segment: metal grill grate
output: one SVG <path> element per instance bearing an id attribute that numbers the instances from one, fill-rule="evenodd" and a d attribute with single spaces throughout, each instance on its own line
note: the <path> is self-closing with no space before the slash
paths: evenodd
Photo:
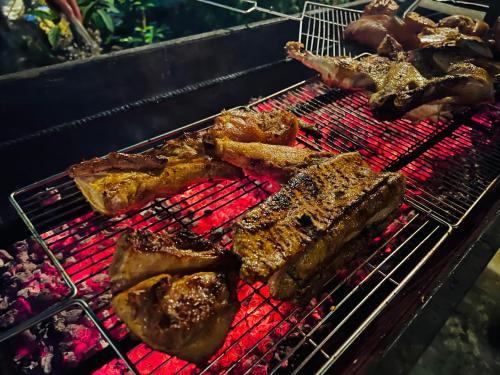
<path id="1" fill-rule="evenodd" d="M 453 131 L 451 135 L 436 144 L 402 169 L 403 173 L 408 177 L 408 187 L 412 190 L 411 199 L 415 202 L 430 209 L 438 216 L 454 226 L 458 225 L 479 200 L 496 182 L 500 173 L 500 133 L 497 128 L 488 133 L 463 125 Z"/>
<path id="2" fill-rule="evenodd" d="M 349 23 L 358 19 L 361 17 L 362 12 L 357 10 L 309 2 L 306 2 L 300 22 L 299 33 L 299 41 L 304 44 L 305 49 L 317 55 L 325 56 L 356 56 L 362 53 L 363 50 L 345 42 L 343 37 L 344 29 Z"/>
<path id="3" fill-rule="evenodd" d="M 328 293 L 314 304 L 303 308 L 270 299 L 266 285 L 241 283 L 238 290 L 242 308 L 236 318 L 225 346 L 201 372 L 235 371 L 239 373 L 261 371 L 274 372 L 317 369 L 333 362 L 410 279 L 448 233 L 449 227 L 435 219 L 426 211 L 405 205 L 400 218 L 392 223 L 383 235 L 366 247 L 366 255 L 356 260 L 348 270 L 343 270 L 324 287 Z M 78 291 L 78 296 L 87 302 L 95 314 L 97 322 L 115 339 L 128 341 L 126 328 L 109 308 L 110 295 L 106 270 L 112 258 L 115 238 L 127 227 L 140 227 L 173 233 L 184 227 L 230 248 L 231 244 L 230 225 L 238 216 L 276 190 L 278 186 L 248 178 L 238 181 L 198 185 L 175 197 L 159 199 L 141 210 L 125 216 L 110 219 L 93 213 L 69 177 L 62 174 L 14 193 L 12 199 L 25 220 L 59 261 L 67 275 Z M 306 122 L 316 123 L 318 132 L 313 134 L 300 133 L 299 146 L 341 152 L 359 150 L 375 169 L 393 168 L 415 153 L 435 137 L 450 129 L 454 124 L 422 122 L 416 125 L 404 120 L 381 122 L 373 119 L 366 105 L 366 97 L 359 94 L 348 94 L 329 89 L 318 80 L 301 83 L 252 105 L 253 109 L 289 108 Z M 194 365 L 147 348 L 141 343 L 126 354 L 138 373 L 154 372 L 171 373 L 195 370 Z M 178 131 L 135 146 L 131 149 L 140 152 L 160 144 L 165 140 L 177 136 Z M 211 124 L 209 119 L 195 124 L 187 129 L 198 130 Z M 426 184 L 418 182 L 418 187 L 425 191 Z M 411 194 L 408 201 L 416 201 Z M 417 207 L 424 206 L 419 200 Z"/>

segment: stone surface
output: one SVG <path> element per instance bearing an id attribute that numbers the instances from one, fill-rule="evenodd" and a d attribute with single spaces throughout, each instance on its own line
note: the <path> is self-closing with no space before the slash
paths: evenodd
<path id="1" fill-rule="evenodd" d="M 466 295 L 434 340 L 426 350 L 409 375 L 445 375 L 500 374 L 500 250 L 495 256 L 480 276 L 473 287 Z"/>

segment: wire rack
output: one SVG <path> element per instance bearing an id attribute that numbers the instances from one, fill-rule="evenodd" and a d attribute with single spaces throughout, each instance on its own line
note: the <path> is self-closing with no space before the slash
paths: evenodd
<path id="1" fill-rule="evenodd" d="M 360 257 L 347 272 L 332 279 L 325 287 L 326 294 L 313 305 L 303 308 L 270 299 L 266 285 L 241 283 L 238 294 L 243 306 L 234 323 L 225 346 L 204 369 L 195 369 L 194 365 L 152 350 L 141 344 L 123 354 L 137 373 L 160 371 L 164 373 L 191 372 L 251 371 L 263 367 L 270 372 L 307 371 L 331 364 L 361 333 L 429 258 L 449 232 L 449 226 L 437 219 L 419 205 L 406 206 L 400 217 L 389 226 L 393 229 L 368 246 L 366 256 Z M 86 301 L 94 314 L 96 321 L 109 335 L 110 340 L 128 341 L 128 331 L 112 311 L 109 304 L 110 296 L 107 269 L 111 261 L 116 238 L 129 226 L 174 233 L 184 228 L 231 248 L 231 223 L 247 210 L 256 205 L 278 188 L 274 185 L 248 178 L 237 181 L 197 185 L 178 196 L 156 200 L 142 210 L 112 219 L 93 213 L 71 179 L 64 173 L 14 193 L 12 201 L 24 219 L 58 261 L 78 292 L 78 297 Z M 286 108 L 317 126 L 315 134 L 300 133 L 298 146 L 340 152 L 359 150 L 373 167 L 380 170 L 395 166 L 452 125 L 448 123 L 423 122 L 417 126 L 407 121 L 398 120 L 391 123 L 374 120 L 366 107 L 366 97 L 359 94 L 349 94 L 330 90 L 318 80 L 312 80 L 294 86 L 252 105 L 252 109 L 261 111 L 273 108 Z M 210 125 L 212 119 L 207 119 L 180 130 L 133 146 L 130 150 L 142 152 L 176 136 L 184 130 L 198 130 Z M 291 364 L 283 370 L 284 362 Z"/>
<path id="2" fill-rule="evenodd" d="M 354 9 L 329 5 L 317 2 L 305 1 L 303 6 L 302 13 L 298 14 L 289 14 L 278 11 L 269 2 L 253 0 L 227 1 L 220 0 L 196 0 L 196 1 L 231 11 L 247 14 L 254 12 L 259 12 L 292 20 L 299 22 L 299 27 L 298 40 L 303 43 L 306 49 L 316 54 L 321 55 L 337 56 L 341 55 L 356 56 L 364 52 L 359 46 L 345 43 L 343 37 L 343 33 L 345 28 L 349 23 L 358 19 L 361 17 L 362 12 Z"/>
<path id="3" fill-rule="evenodd" d="M 127 329 L 111 310 L 107 270 L 112 258 L 116 238 L 129 226 L 173 233 L 185 228 L 229 248 L 231 248 L 231 222 L 275 191 L 277 186 L 250 178 L 240 180 L 196 185 L 178 196 L 158 199 L 142 209 L 121 217 L 107 218 L 93 212 L 71 179 L 64 172 L 12 193 L 11 201 L 25 222 L 46 250 L 77 295 L 88 306 L 90 315 L 128 366 L 136 373 L 210 373 L 233 372 L 238 373 L 325 372 L 362 333 L 430 258 L 450 232 L 491 188 L 498 178 L 500 147 L 497 137 L 497 121 L 479 113 L 473 116 L 474 124 L 424 121 L 415 125 L 405 120 L 389 122 L 375 120 L 367 105 L 367 97 L 361 94 L 331 90 L 316 78 L 295 85 L 253 104 L 247 108 L 260 111 L 275 108 L 288 109 L 316 128 L 312 131 L 301 132 L 298 137 L 299 147 L 338 152 L 359 151 L 375 170 L 400 170 L 407 175 L 409 183 L 408 194 L 401 213 L 376 240 L 366 245 L 362 255 L 325 284 L 325 293 L 306 308 L 271 299 L 266 285 L 240 283 L 237 294 L 242 305 L 223 348 L 202 368 L 151 349 L 143 344 L 131 344 Z M 346 24 L 360 16 L 357 11 L 306 2 L 300 21 L 299 38 L 309 50 L 322 55 L 357 54 L 342 43 L 342 32 Z M 125 151 L 143 152 L 186 131 L 196 131 L 210 126 L 213 118 L 208 118 L 175 131 L 135 145 Z M 467 178 L 458 172 L 465 160 L 467 164 Z"/>
<path id="4" fill-rule="evenodd" d="M 300 21 L 299 32 L 299 41 L 304 44 L 305 49 L 317 55 L 326 56 L 356 56 L 364 52 L 361 48 L 356 46 L 351 43 L 345 43 L 343 36 L 345 27 L 351 22 L 356 20 L 361 17 L 362 12 L 357 10 L 309 2 L 306 2 Z"/>

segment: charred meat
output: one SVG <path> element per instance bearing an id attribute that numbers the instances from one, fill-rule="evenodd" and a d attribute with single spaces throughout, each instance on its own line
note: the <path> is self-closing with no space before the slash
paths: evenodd
<path id="1" fill-rule="evenodd" d="M 489 26 L 485 22 L 473 19 L 469 17 L 456 15 L 444 18 L 437 23 L 415 12 L 409 12 L 403 20 L 395 16 L 399 5 L 394 1 L 390 0 L 386 1 L 374 0 L 366 6 L 360 19 L 352 22 L 346 27 L 344 34 L 345 39 L 356 42 L 368 47 L 372 51 L 377 51 L 387 35 L 396 40 L 406 51 L 424 47 L 430 47 L 439 48 L 444 46 L 455 45 L 467 48 L 474 48 L 484 56 L 488 55 L 488 47 L 484 40 L 489 30 Z"/>
<path id="2" fill-rule="evenodd" d="M 234 267 L 239 263 L 234 255 L 191 233 L 182 231 L 174 237 L 165 233 L 159 234 L 144 230 L 129 230 L 118 239 L 109 272 L 111 290 L 115 293 L 130 287 L 150 277 L 162 273 L 177 274 L 185 274 L 203 270 L 204 271 Z"/>
<path id="3" fill-rule="evenodd" d="M 300 124 L 298 118 L 292 114 L 284 111 L 276 111 L 261 113 L 249 111 L 237 110 L 224 112 L 216 118 L 214 127 L 207 132 L 188 133 L 179 138 L 167 141 L 163 146 L 143 154 L 112 153 L 103 158 L 96 158 L 70 167 L 69 173 L 74 179 L 77 186 L 95 210 L 105 215 L 116 215 L 139 208 L 155 198 L 177 194 L 194 184 L 211 180 L 237 178 L 242 176 L 241 170 L 212 156 L 210 144 L 218 137 L 231 139 L 243 142 L 259 142 L 273 144 L 293 144 Z"/>
<path id="4" fill-rule="evenodd" d="M 488 33 L 489 29 L 489 25 L 485 22 L 480 20 L 476 20 L 470 17 L 462 15 L 453 15 L 441 19 L 438 23 L 438 27 L 451 28 L 455 28 L 462 34 L 480 37 L 484 37 Z"/>
<path id="5" fill-rule="evenodd" d="M 233 231 L 234 250 L 242 259 L 241 276 L 248 281 L 264 280 L 269 282 L 271 294 L 276 298 L 288 300 L 295 297 L 290 286 L 292 282 L 308 282 L 320 268 L 323 262 L 335 256 L 341 256 L 342 247 L 366 228 L 375 225 L 384 219 L 401 204 L 405 188 L 405 178 L 397 173 L 376 173 L 363 161 L 359 153 L 349 153 L 326 159 L 304 169 L 292 178 L 282 189 L 248 212 L 234 224 Z"/>
<path id="6" fill-rule="evenodd" d="M 258 143 L 243 143 L 225 139 L 216 139 L 216 154 L 223 160 L 241 168 L 249 175 L 258 176 L 270 177 L 279 181 L 286 180 L 303 167 L 323 158 L 333 156 L 333 154 L 326 152 L 318 152 L 294 147 L 277 145 L 270 145 Z"/>
<path id="7" fill-rule="evenodd" d="M 467 35 L 459 32 L 456 28 L 439 27 L 437 28 L 424 28 L 422 32 L 418 35 L 420 42 L 419 48 L 443 49 L 444 48 L 455 48 L 463 50 L 471 54 L 488 58 L 492 58 L 492 53 L 488 44 L 478 36 Z"/>
<path id="8" fill-rule="evenodd" d="M 388 58 L 377 56 L 370 56 L 359 60 L 348 57 L 331 57 L 315 55 L 308 51 L 303 50 L 303 44 L 296 42 L 288 42 L 285 47 L 289 56 L 299 61 L 308 67 L 315 70 L 321 74 L 322 79 L 328 86 L 351 90 L 359 89 L 369 91 L 376 91 L 383 87 L 386 77 L 393 63 Z"/>
<path id="9" fill-rule="evenodd" d="M 353 41 L 368 47 L 370 51 L 376 51 L 380 44 L 388 34 L 392 37 L 407 50 L 419 47 L 419 40 L 415 31 L 411 28 L 407 27 L 405 23 L 392 16 L 382 14 L 380 15 L 363 15 L 360 19 L 350 23 L 346 28 L 344 32 L 345 39 L 349 41 Z"/>
<path id="10" fill-rule="evenodd" d="M 153 348 L 192 362 L 200 364 L 209 359 L 222 345 L 239 306 L 236 295 L 236 275 L 213 272 L 200 272 L 189 275 L 179 276 L 163 274 L 150 278 L 119 294 L 112 301 L 112 306 L 117 315 L 126 324 L 133 334 Z"/>
<path id="11" fill-rule="evenodd" d="M 420 86 L 413 89 L 384 96 L 383 100 L 376 101 L 376 105 L 371 104 L 376 110 L 381 118 L 390 118 L 400 116 L 423 105 L 434 103 L 438 103 L 455 109 L 459 109 L 473 107 L 480 104 L 493 101 L 494 97 L 494 93 L 493 80 L 486 70 L 470 63 L 458 63 L 450 65 L 447 75 L 428 80 Z"/>
<path id="12" fill-rule="evenodd" d="M 361 89 L 370 93 L 370 105 L 379 118 L 390 119 L 405 116 L 415 120 L 421 120 L 426 116 L 433 117 L 442 112 L 447 116 L 453 111 L 491 101 L 494 97 L 493 82 L 491 77 L 485 69 L 468 62 L 450 63 L 441 76 L 426 78 L 420 72 L 412 63 L 402 60 L 393 60 L 379 56 L 370 56 L 359 59 L 354 59 L 347 57 L 326 57 L 314 55 L 307 51 L 302 52 L 300 43 L 290 42 L 285 46 L 290 56 L 297 59 L 306 65 L 320 72 L 323 81 L 329 86 L 347 89 Z M 477 62 L 488 60 L 477 58 Z M 495 68 L 490 63 L 490 69 Z"/>
<path id="13" fill-rule="evenodd" d="M 236 178 L 241 176 L 241 171 L 233 166 L 204 154 L 203 147 L 202 134 L 194 133 L 168 142 L 161 148 L 144 155 L 135 155 L 112 153 L 108 158 L 98 158 L 83 162 L 70 168 L 69 173 L 82 193 L 95 210 L 105 215 L 114 215 L 130 211 L 141 207 L 155 198 L 179 193 L 191 185 L 209 180 L 218 179 Z"/>
<path id="14" fill-rule="evenodd" d="M 287 111 L 275 110 L 267 112 L 258 112 L 243 110 L 223 111 L 215 120 L 213 127 L 208 130 L 209 137 L 213 139 L 218 138 L 227 138 L 239 142 L 258 142 L 267 144 L 290 145 L 294 144 L 299 126 L 299 119 L 294 115 Z"/>

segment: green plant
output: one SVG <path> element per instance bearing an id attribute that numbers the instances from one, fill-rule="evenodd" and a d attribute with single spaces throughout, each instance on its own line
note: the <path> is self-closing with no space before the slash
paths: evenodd
<path id="1" fill-rule="evenodd" d="M 118 0 L 118 6 L 123 16 L 119 27 L 119 31 L 117 41 L 124 46 L 136 46 L 146 44 L 150 44 L 159 41 L 164 40 L 168 29 L 167 25 L 155 21 L 151 21 L 150 17 L 154 12 L 156 5 L 152 0 Z"/>
<path id="2" fill-rule="evenodd" d="M 104 44 L 109 44 L 113 39 L 113 34 L 115 31 L 116 23 L 120 21 L 122 15 L 115 5 L 115 0 L 79 0 L 78 3 L 81 9 L 84 25 L 94 30 L 99 30 L 101 37 L 103 37 Z"/>

